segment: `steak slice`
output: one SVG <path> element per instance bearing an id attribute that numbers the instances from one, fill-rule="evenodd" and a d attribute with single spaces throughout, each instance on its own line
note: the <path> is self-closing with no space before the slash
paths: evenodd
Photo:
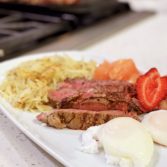
<path id="1" fill-rule="evenodd" d="M 78 130 L 84 130 L 92 126 L 99 125 L 105 123 L 114 118 L 119 117 L 131 117 L 137 120 L 140 120 L 135 112 L 130 112 L 126 113 L 122 111 L 117 110 L 99 111 L 101 112 L 95 111 L 86 110 L 68 109 L 57 109 L 52 112 L 48 113 L 42 113 L 37 116 L 37 119 L 42 122 L 46 123 L 49 126 L 54 127 L 58 129 L 66 128 Z"/>
<path id="2" fill-rule="evenodd" d="M 73 80 L 69 80 L 59 83 L 58 87 L 54 90 L 50 90 L 48 96 L 50 100 L 55 101 L 69 101 L 68 98 L 69 97 L 71 101 L 72 96 L 73 97 L 80 96 L 81 94 L 88 97 L 94 96 L 97 94 L 101 96 L 106 96 L 106 94 L 110 94 L 121 93 L 127 94 L 130 96 L 135 96 L 136 94 L 135 86 L 134 85 L 129 83 L 126 81 L 113 80 L 101 81 L 94 80 L 78 79 L 71 79 Z M 66 92 L 64 94 L 64 96 L 62 92 Z M 69 95 L 68 97 L 68 92 L 70 92 Z"/>
<path id="3" fill-rule="evenodd" d="M 110 92 L 126 92 L 132 95 L 132 96 L 136 95 L 136 90 L 134 85 L 126 81 L 120 80 L 96 80 L 78 79 L 68 79 L 63 82 L 59 83 L 58 88 L 58 89 L 67 88 L 78 90 L 85 90 L 85 89 L 89 90 L 91 88 L 96 88 L 101 87 L 99 88 L 110 90 Z"/>
<path id="4" fill-rule="evenodd" d="M 137 104 L 137 102 L 134 103 L 132 99 L 136 97 L 136 93 L 135 86 L 131 84 L 126 81 L 111 80 L 103 81 L 92 80 L 80 79 L 71 79 L 73 80 L 68 80 L 59 84 L 57 89 L 49 91 L 49 96 L 48 94 L 50 104 L 55 108 L 59 109 L 60 108 L 66 109 L 71 108 L 75 109 L 90 110 L 96 111 L 111 110 L 131 111 L 135 111 L 139 113 L 143 113 L 143 111 L 141 107 Z"/>

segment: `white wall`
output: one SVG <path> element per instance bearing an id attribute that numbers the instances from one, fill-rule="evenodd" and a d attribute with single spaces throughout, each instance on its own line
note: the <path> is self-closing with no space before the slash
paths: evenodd
<path id="1" fill-rule="evenodd" d="M 126 1 L 130 2 L 131 5 L 133 9 L 138 11 L 147 10 L 151 10 L 159 12 L 167 12 L 167 0 L 119 0 L 122 1 Z"/>

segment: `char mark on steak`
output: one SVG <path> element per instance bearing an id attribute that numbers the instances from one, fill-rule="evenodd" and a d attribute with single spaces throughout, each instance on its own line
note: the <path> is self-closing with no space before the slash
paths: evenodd
<path id="1" fill-rule="evenodd" d="M 83 110 L 71 109 L 57 109 L 50 113 L 42 113 L 36 117 L 38 118 L 37 119 L 42 122 L 47 124 L 49 126 L 54 127 L 58 129 L 66 128 L 73 129 L 84 130 L 92 126 L 100 125 L 107 122 L 112 119 L 118 117 L 131 117 L 137 120 L 140 120 L 135 112 L 130 112 L 126 113 L 123 111 L 110 110 L 98 112 L 98 111 Z"/>
<path id="2" fill-rule="evenodd" d="M 139 114 L 143 113 L 143 110 L 137 102 L 136 95 L 136 90 L 134 85 L 125 81 L 112 80 L 102 81 L 93 80 L 79 79 L 75 79 L 71 80 L 67 80 L 63 82 L 58 85 L 57 89 L 49 91 L 49 100 L 51 104 L 54 108 L 58 108 L 69 109 L 67 108 L 79 109 L 96 111 L 111 110 L 119 110 L 127 112 L 128 111 L 135 111 L 139 113 Z"/>

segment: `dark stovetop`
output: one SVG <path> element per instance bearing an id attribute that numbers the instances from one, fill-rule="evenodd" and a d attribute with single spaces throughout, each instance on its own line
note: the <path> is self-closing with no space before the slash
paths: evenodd
<path id="1" fill-rule="evenodd" d="M 93 7 L 83 3 L 79 6 L 65 6 L 59 7 L 53 6 L 55 7 L 47 6 L 35 6 L 19 4 L 0 3 L 0 61 L 2 61 L 16 56 L 21 51 L 26 51 L 35 47 L 43 43 L 48 39 L 52 37 L 57 37 L 65 33 L 89 26 L 103 18 L 114 16 L 121 13 L 129 12 L 130 10 L 129 6 L 125 3 L 119 3 L 115 1 L 107 0 L 109 2 L 102 6 L 100 3 Z"/>

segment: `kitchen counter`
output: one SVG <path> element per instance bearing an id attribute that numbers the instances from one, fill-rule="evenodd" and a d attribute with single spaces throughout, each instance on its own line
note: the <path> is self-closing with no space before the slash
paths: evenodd
<path id="1" fill-rule="evenodd" d="M 92 40 L 88 42 L 85 46 L 81 45 L 80 46 L 75 43 L 69 48 L 66 49 L 86 49 L 92 52 L 97 52 L 101 55 L 104 56 L 108 55 L 115 56 L 119 58 L 124 57 L 134 57 L 141 65 L 143 61 L 143 56 L 145 60 L 142 68 L 144 68 L 156 65 L 159 69 L 161 66 L 159 59 L 163 59 L 167 58 L 167 14 L 158 14 L 150 17 L 140 22 L 133 24 L 118 32 L 113 34 L 113 30 L 104 32 L 103 37 L 97 37 L 96 42 Z M 59 163 L 49 155 L 30 140 L 17 128 L 15 126 L 1 111 L 0 113 L 0 140 L 1 138 L 0 147 L 0 167 L 29 167 L 33 166 L 42 167 L 60 167 L 63 166 Z M 62 45 L 57 46 L 53 43 L 38 49 L 30 53 L 44 52 L 62 49 Z M 108 28 L 104 25 L 103 30 L 105 30 Z M 77 40 L 76 36 L 71 40 Z M 161 69 L 165 74 L 165 70 Z M 119 25 L 118 22 L 114 24 Z M 83 31 L 83 38 L 85 34 Z M 100 32 L 100 29 L 96 30 Z M 65 46 L 65 43 L 61 43 Z M 68 38 L 67 36 L 63 38 Z"/>

